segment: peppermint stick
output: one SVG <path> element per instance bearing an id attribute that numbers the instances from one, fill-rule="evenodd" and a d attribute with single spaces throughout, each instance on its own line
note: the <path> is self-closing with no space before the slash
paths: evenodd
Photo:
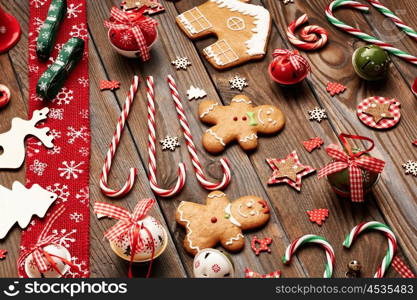
<path id="1" fill-rule="evenodd" d="M 306 13 L 290 23 L 287 29 L 287 36 L 291 44 L 292 44 L 301 49 L 306 50 L 313 50 L 321 48 L 327 43 L 328 39 L 328 34 L 326 30 L 321 27 L 317 25 L 310 25 L 303 28 L 300 33 L 301 40 L 295 36 L 295 32 L 296 28 L 308 21 L 308 17 Z M 317 33 L 320 37 L 316 36 Z"/>
<path id="2" fill-rule="evenodd" d="M 152 190 L 158 195 L 162 197 L 170 197 L 176 194 L 181 191 L 185 183 L 186 174 L 185 167 L 184 163 L 179 163 L 178 174 L 178 178 L 175 186 L 170 189 L 164 189 L 160 187 L 157 183 L 156 172 L 157 172 L 156 165 L 156 150 L 155 145 L 156 141 L 155 118 L 155 105 L 154 98 L 155 100 L 154 87 L 154 81 L 152 76 L 148 76 L 146 80 L 147 86 L 148 114 L 148 154 L 149 156 L 148 161 L 148 165 L 149 173 L 148 177 Z"/>
<path id="3" fill-rule="evenodd" d="M 289 264 L 294 254 L 300 246 L 309 243 L 315 243 L 321 245 L 325 249 L 327 262 L 326 261 L 325 269 L 323 277 L 326 278 L 331 278 L 333 272 L 335 261 L 335 256 L 333 248 L 325 238 L 320 236 L 311 234 L 307 234 L 293 241 L 287 248 L 284 256 L 282 260 L 284 264 Z"/>
<path id="4" fill-rule="evenodd" d="M 417 57 L 413 56 L 406 52 L 394 47 L 393 45 L 380 40 L 357 29 L 346 24 L 335 18 L 333 12 L 336 8 L 343 7 L 349 7 L 357 9 L 363 12 L 369 12 L 369 6 L 360 3 L 356 1 L 337 0 L 330 3 L 327 8 L 325 13 L 327 18 L 329 22 L 338 28 L 367 42 L 378 46 L 396 56 L 397 56 L 406 61 L 413 64 L 417 64 Z"/>
<path id="5" fill-rule="evenodd" d="M 102 191 L 106 196 L 111 197 L 119 197 L 123 196 L 129 192 L 132 188 L 134 184 L 138 171 L 136 168 L 131 168 L 128 178 L 126 182 L 123 187 L 119 190 L 114 190 L 109 187 L 107 183 L 108 181 L 108 175 L 110 172 L 111 166 L 118 146 L 120 142 L 121 136 L 125 126 L 126 120 L 129 115 L 130 109 L 135 97 L 138 88 L 139 82 L 138 76 L 134 76 L 133 81 L 130 87 L 129 92 L 127 97 L 122 111 L 118 119 L 115 131 L 108 151 L 105 160 L 102 170 L 100 181 L 100 187 Z"/>
<path id="6" fill-rule="evenodd" d="M 231 179 L 231 173 L 228 161 L 225 157 L 220 160 L 223 172 L 223 178 L 221 182 L 213 183 L 208 181 L 202 169 L 202 166 L 199 159 L 197 154 L 197 150 L 193 141 L 192 135 L 188 121 L 184 111 L 178 91 L 176 85 L 175 81 L 171 75 L 168 75 L 168 82 L 173 100 L 174 101 L 178 117 L 185 139 L 188 150 L 191 157 L 193 166 L 198 180 L 203 187 L 208 190 L 215 190 L 222 189 L 226 188 L 229 183 Z"/>
<path id="7" fill-rule="evenodd" d="M 350 248 L 352 244 L 357 238 L 360 233 L 366 230 L 373 230 L 382 231 L 388 239 L 388 249 L 386 254 L 380 266 L 374 276 L 374 278 L 382 278 L 387 270 L 391 264 L 393 258 L 397 250 L 397 245 L 396 238 L 394 234 L 388 226 L 382 223 L 374 221 L 366 222 L 361 223 L 353 228 L 350 233 L 346 237 L 343 243 L 343 247 Z"/>

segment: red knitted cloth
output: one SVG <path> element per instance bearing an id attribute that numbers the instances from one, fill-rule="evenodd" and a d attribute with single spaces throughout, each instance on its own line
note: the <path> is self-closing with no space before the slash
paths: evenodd
<path id="1" fill-rule="evenodd" d="M 68 13 L 60 27 L 50 60 L 44 64 L 36 58 L 36 40 L 42 21 L 46 18 L 49 5 L 52 0 L 29 0 L 30 4 L 29 49 L 28 67 L 29 75 L 29 118 L 33 111 L 45 107 L 49 107 L 50 111 L 45 125 L 51 129 L 50 133 L 54 135 L 54 148 L 49 150 L 32 138 L 27 141 L 27 156 L 26 160 L 27 182 L 29 186 L 36 183 L 58 195 L 58 199 L 51 208 L 47 216 L 43 219 L 34 218 L 29 227 L 22 233 L 21 249 L 28 249 L 34 245 L 50 213 L 63 203 L 66 209 L 64 213 L 54 224 L 51 229 L 51 234 L 57 233 L 61 234 L 60 244 L 66 247 L 71 254 L 73 264 L 77 267 L 66 273 L 65 277 L 77 278 L 89 276 L 89 170 L 90 148 L 89 99 L 88 55 L 86 0 L 68 0 Z M 85 55 L 70 75 L 61 91 L 53 101 L 45 101 L 36 95 L 36 85 L 39 78 L 61 49 L 63 44 L 71 37 L 80 37 L 86 41 Z M 24 266 L 20 265 L 18 269 L 19 276 L 26 277 Z"/>

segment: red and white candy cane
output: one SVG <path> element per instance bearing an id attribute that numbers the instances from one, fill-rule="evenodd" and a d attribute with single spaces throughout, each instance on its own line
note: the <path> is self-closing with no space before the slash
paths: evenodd
<path id="1" fill-rule="evenodd" d="M 156 165 L 156 150 L 155 145 L 156 141 L 155 118 L 155 104 L 154 81 L 152 76 L 148 76 L 146 80 L 147 85 L 148 115 L 148 154 L 149 156 L 148 161 L 148 165 L 149 173 L 148 177 L 152 190 L 158 195 L 162 197 L 169 197 L 173 196 L 183 189 L 185 182 L 186 176 L 186 172 L 185 165 L 181 162 L 178 169 L 178 178 L 175 186 L 170 189 L 164 189 L 159 186 L 157 182 L 156 173 L 157 172 Z"/>
<path id="2" fill-rule="evenodd" d="M 102 191 L 106 196 L 111 197 L 119 197 L 123 196 L 129 192 L 133 187 L 138 171 L 136 168 L 131 168 L 128 178 L 126 182 L 123 187 L 119 190 L 115 190 L 110 188 L 107 183 L 113 159 L 117 150 L 121 137 L 123 131 L 125 126 L 126 120 L 129 115 L 130 109 L 135 97 L 136 93 L 138 89 L 139 81 L 139 77 L 134 75 L 133 81 L 130 87 L 129 92 L 127 97 L 122 111 L 118 119 L 116 127 L 109 149 L 106 156 L 101 175 L 100 180 L 100 187 Z"/>
<path id="3" fill-rule="evenodd" d="M 198 157 L 197 152 L 192 136 L 189 124 L 186 117 L 176 85 L 175 81 L 171 75 L 168 75 L 168 82 L 172 97 L 175 104 L 176 109 L 179 120 L 185 139 L 188 150 L 191 157 L 193 166 L 198 180 L 203 187 L 208 190 L 215 190 L 222 189 L 226 188 L 229 183 L 231 179 L 231 172 L 228 161 L 225 157 L 220 160 L 223 172 L 223 177 L 221 182 L 213 183 L 208 181 L 202 169 L 202 166 Z"/>
<path id="4" fill-rule="evenodd" d="M 320 26 L 316 25 L 310 25 L 303 28 L 300 33 L 301 41 L 295 34 L 296 28 L 308 21 L 308 17 L 306 13 L 290 23 L 287 29 L 287 36 L 291 44 L 292 44 L 298 48 L 305 50 L 314 50 L 322 48 L 326 44 L 328 40 L 328 34 L 326 30 Z"/>
<path id="5" fill-rule="evenodd" d="M 346 237 L 343 243 L 343 247 L 350 248 L 352 244 L 357 238 L 359 234 L 366 230 L 373 230 L 382 231 L 388 240 L 388 250 L 382 262 L 374 276 L 374 278 L 382 278 L 387 270 L 391 264 L 393 258 L 397 250 L 397 243 L 396 238 L 394 234 L 390 228 L 386 225 L 382 223 L 376 221 L 372 221 L 366 222 L 361 223 L 353 228 L 350 233 Z"/>
<path id="6" fill-rule="evenodd" d="M 321 245 L 325 249 L 327 262 L 326 261 L 325 269 L 323 277 L 326 278 L 331 278 L 333 271 L 335 263 L 335 256 L 334 251 L 332 247 L 328 241 L 323 237 L 316 235 L 311 234 L 307 234 L 293 241 L 287 248 L 284 256 L 282 260 L 284 264 L 288 264 L 291 260 L 294 254 L 300 246 L 309 243 L 315 243 Z"/>

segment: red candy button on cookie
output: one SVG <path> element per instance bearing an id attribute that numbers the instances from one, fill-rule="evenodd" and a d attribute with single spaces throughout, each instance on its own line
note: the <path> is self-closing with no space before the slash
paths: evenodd
<path id="1" fill-rule="evenodd" d="M 360 120 L 366 125 L 373 128 L 378 129 L 387 129 L 392 127 L 396 125 L 399 121 L 401 116 L 400 109 L 400 104 L 398 100 L 394 98 L 391 99 L 383 97 L 374 96 L 367 98 L 360 103 L 357 107 L 357 114 Z"/>
<path id="2" fill-rule="evenodd" d="M 7 86 L 0 84 L 0 108 L 5 107 L 3 106 L 7 105 L 10 100 L 10 95 L 11 97 L 10 91 Z"/>

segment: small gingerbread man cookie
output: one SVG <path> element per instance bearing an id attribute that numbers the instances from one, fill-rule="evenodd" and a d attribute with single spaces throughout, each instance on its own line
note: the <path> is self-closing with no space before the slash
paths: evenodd
<path id="1" fill-rule="evenodd" d="M 259 197 L 253 196 L 245 196 L 231 202 L 224 193 L 217 191 L 213 191 L 207 196 L 206 205 L 190 202 L 182 201 L 177 209 L 176 216 L 176 221 L 182 226 L 186 228 L 186 235 L 184 241 L 184 247 L 187 252 L 194 255 L 201 250 L 207 248 L 211 248 L 220 242 L 223 247 L 230 251 L 238 251 L 242 249 L 245 243 L 242 231 L 256 228 L 266 224 L 270 217 L 269 209 L 267 203 Z"/>
<path id="2" fill-rule="evenodd" d="M 285 119 L 283 114 L 277 107 L 270 105 L 254 106 L 247 96 L 241 95 L 237 95 L 232 100 L 230 106 L 223 106 L 212 100 L 206 100 L 202 102 L 199 107 L 199 116 L 202 121 L 209 124 L 215 125 L 206 131 L 202 139 L 203 147 L 211 153 L 218 153 L 223 151 L 227 144 L 233 141 L 237 141 L 244 150 L 252 150 L 256 148 L 258 143 L 258 133 L 269 134 L 275 133 L 282 129 L 285 123 Z"/>

